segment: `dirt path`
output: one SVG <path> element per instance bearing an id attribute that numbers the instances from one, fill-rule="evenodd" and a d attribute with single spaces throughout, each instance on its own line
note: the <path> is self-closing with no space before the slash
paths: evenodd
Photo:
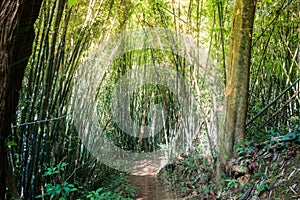
<path id="1" fill-rule="evenodd" d="M 175 194 L 171 192 L 171 190 L 170 186 L 166 185 L 164 185 L 160 182 L 156 176 L 161 169 L 162 167 L 166 165 L 166 161 L 163 159 L 163 155 L 158 155 L 155 159 L 151 158 L 151 159 L 147 158 L 146 159 L 137 161 L 134 165 L 135 166 L 133 170 L 130 175 L 129 181 L 131 185 L 135 186 L 140 188 L 140 191 L 136 200 L 173 200 L 178 199 Z"/>
<path id="2" fill-rule="evenodd" d="M 171 192 L 171 188 L 167 188 L 169 187 L 165 185 L 162 185 L 158 179 L 154 176 L 137 176 L 131 175 L 129 179 L 130 184 L 132 185 L 140 188 L 140 190 L 136 199 L 137 200 L 172 200 L 179 199 Z"/>

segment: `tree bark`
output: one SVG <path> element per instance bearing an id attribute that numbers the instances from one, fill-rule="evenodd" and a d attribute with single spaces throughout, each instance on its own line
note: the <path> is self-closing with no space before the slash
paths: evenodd
<path id="1" fill-rule="evenodd" d="M 250 72 L 251 48 L 252 34 L 255 10 L 255 0 L 236 0 L 234 8 L 234 14 L 232 22 L 232 27 L 230 39 L 230 45 L 228 59 L 225 100 L 224 129 L 222 133 L 219 137 L 219 155 L 217 165 L 217 180 L 221 180 L 221 175 L 225 170 L 226 163 L 233 155 L 233 148 L 235 143 L 243 141 L 246 126 L 247 106 L 249 84 Z"/>
<path id="2" fill-rule="evenodd" d="M 6 189 L 5 180 L 7 163 L 6 154 L 6 141 L 11 131 L 11 123 L 15 115 L 19 97 L 19 92 L 21 88 L 25 70 L 27 65 L 27 63 L 32 51 L 32 46 L 34 39 L 34 23 L 38 16 L 42 0 L 3 0 L 0 4 L 0 199 L 5 199 L 5 193 Z"/>

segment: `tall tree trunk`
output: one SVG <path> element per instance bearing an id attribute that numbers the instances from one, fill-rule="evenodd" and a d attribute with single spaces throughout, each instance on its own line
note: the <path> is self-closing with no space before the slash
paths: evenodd
<path id="1" fill-rule="evenodd" d="M 235 143 L 243 141 L 246 124 L 247 106 L 250 71 L 251 48 L 252 34 L 255 10 L 255 0 L 236 0 L 234 10 L 234 15 L 232 21 L 232 29 L 230 39 L 230 46 L 228 60 L 225 101 L 225 110 L 224 129 L 222 133 L 219 137 L 219 147 L 220 151 L 217 166 L 217 180 L 221 180 L 221 175 L 225 170 L 226 163 L 233 155 L 233 148 Z"/>
<path id="2" fill-rule="evenodd" d="M 18 102 L 19 95 L 26 66 L 32 51 L 32 46 L 34 38 L 34 30 L 33 25 L 38 15 L 42 0 L 3 0 L 0 4 L 0 199 L 5 199 L 5 192 L 6 188 L 5 181 L 7 161 L 6 156 L 6 141 L 11 131 L 11 123 L 13 120 Z"/>

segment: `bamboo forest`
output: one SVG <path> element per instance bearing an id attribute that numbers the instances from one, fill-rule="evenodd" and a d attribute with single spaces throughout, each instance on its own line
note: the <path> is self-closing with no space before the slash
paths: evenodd
<path id="1" fill-rule="evenodd" d="M 0 5 L 0 199 L 85 200 L 174 200 L 178 199 L 247 200 L 300 200 L 300 1 L 294 0 L 1 0 Z"/>

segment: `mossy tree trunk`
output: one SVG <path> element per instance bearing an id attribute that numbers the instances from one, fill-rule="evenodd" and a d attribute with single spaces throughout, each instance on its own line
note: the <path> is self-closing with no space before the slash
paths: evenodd
<path id="1" fill-rule="evenodd" d="M 224 122 L 224 128 L 219 138 L 219 155 L 217 165 L 217 181 L 221 180 L 221 174 L 225 171 L 226 163 L 233 155 L 233 150 L 234 144 L 243 141 L 246 124 L 247 105 L 250 71 L 251 49 L 252 33 L 255 9 L 255 0 L 236 0 L 234 8 L 234 15 L 232 21 L 232 28 L 230 38 L 230 45 L 228 59 L 226 86 Z"/>
<path id="2" fill-rule="evenodd" d="M 5 0 L 0 3 L 0 199 L 5 199 L 6 183 L 5 185 L 6 167 L 6 162 L 7 164 L 5 147 L 7 138 L 11 132 L 11 123 L 15 114 L 16 108 L 18 103 L 19 93 L 24 75 L 25 69 L 29 58 L 31 54 L 34 37 L 34 30 L 33 25 L 38 15 L 42 0 Z"/>

